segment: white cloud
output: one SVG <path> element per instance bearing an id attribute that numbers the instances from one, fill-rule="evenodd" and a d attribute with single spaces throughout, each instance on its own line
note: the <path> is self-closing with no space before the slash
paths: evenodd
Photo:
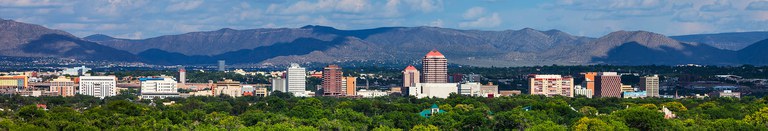
<path id="1" fill-rule="evenodd" d="M 434 11 L 441 10 L 443 7 L 443 0 L 405 0 L 405 2 L 409 5 L 411 5 L 411 8 L 415 10 L 419 10 L 425 13 L 433 12 Z"/>
<path id="2" fill-rule="evenodd" d="M 463 18 L 466 19 L 474 19 L 481 16 L 481 15 L 485 14 L 485 8 L 481 7 L 473 7 L 469 9 L 463 14 Z"/>
<path id="3" fill-rule="evenodd" d="M 176 3 L 175 3 L 171 5 L 166 8 L 166 11 L 172 11 L 170 12 L 178 11 L 182 11 L 191 10 L 196 8 L 200 6 L 203 2 L 202 0 L 196 0 L 192 1 L 184 1 Z"/>
<path id="4" fill-rule="evenodd" d="M 60 1 L 42 0 L 0 0 L 0 6 L 9 7 L 40 7 L 59 6 L 64 5 L 67 3 L 65 2 Z"/>
<path id="5" fill-rule="evenodd" d="M 428 26 L 437 27 L 443 27 L 444 23 L 442 19 L 437 19 L 437 20 L 430 22 Z"/>
<path id="6" fill-rule="evenodd" d="M 568 9 L 583 10 L 618 10 L 622 9 L 626 10 L 630 9 L 637 10 L 635 9 L 646 10 L 650 10 L 659 8 L 663 7 L 667 4 L 667 0 L 559 0 L 556 5 L 559 6 L 564 7 Z"/>
<path id="7" fill-rule="evenodd" d="M 282 10 L 281 12 L 285 14 L 313 13 L 330 12 L 336 11 L 340 12 L 351 13 L 359 13 L 364 11 L 370 6 L 368 0 L 320 0 L 316 2 L 299 1 L 293 4 Z M 277 9 L 277 5 L 273 6 L 271 4 L 268 10 L 273 11 Z"/>
<path id="8" fill-rule="evenodd" d="M 494 13 L 490 16 L 487 16 L 478 18 L 477 20 L 465 22 L 461 22 L 459 25 L 459 27 L 466 28 L 464 27 L 471 28 L 485 28 L 496 27 L 500 25 L 502 21 L 498 14 L 499 13 Z"/>
<path id="9" fill-rule="evenodd" d="M 65 30 L 81 30 L 89 28 L 87 24 L 75 23 L 61 23 L 59 24 L 54 24 L 54 25 L 50 27 L 54 29 Z"/>
<path id="10" fill-rule="evenodd" d="M 751 10 L 768 10 L 768 1 L 754 1 L 750 3 L 749 4 L 746 9 Z"/>
<path id="11" fill-rule="evenodd" d="M 701 11 L 712 12 L 718 12 L 725 11 L 729 10 L 733 8 L 731 2 L 727 0 L 718 0 L 712 4 L 702 6 L 700 9 Z"/>
<path id="12" fill-rule="evenodd" d="M 130 33 L 117 35 L 113 36 L 116 38 L 131 39 L 142 39 L 143 37 L 143 33 L 141 32 L 132 32 L 134 33 Z"/>

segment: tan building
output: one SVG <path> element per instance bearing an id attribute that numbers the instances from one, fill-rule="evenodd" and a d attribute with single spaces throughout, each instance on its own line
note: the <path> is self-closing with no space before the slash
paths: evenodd
<path id="1" fill-rule="evenodd" d="M 530 78 L 530 95 L 544 95 L 549 97 L 557 95 L 571 97 L 573 97 L 573 77 L 563 77 L 560 75 L 535 75 Z"/>
<path id="2" fill-rule="evenodd" d="M 16 92 L 17 91 L 24 90 L 27 86 L 28 88 L 28 77 L 26 76 L 0 76 L 0 93 L 5 94 L 12 94 Z"/>
<path id="3" fill-rule="evenodd" d="M 50 82 L 51 84 L 49 90 L 51 92 L 61 96 L 66 97 L 74 96 L 75 94 L 75 84 L 72 80 L 67 78 L 64 76 L 59 76 L 58 78 L 54 79 Z"/>
<path id="4" fill-rule="evenodd" d="M 358 77 L 343 77 L 342 80 L 342 90 L 346 91 L 345 92 L 344 95 L 347 96 L 353 96 L 357 95 L 356 91 L 356 84 L 357 86 L 356 79 Z"/>
<path id="5" fill-rule="evenodd" d="M 635 91 L 633 87 L 630 85 L 621 85 L 621 91 L 624 92 L 633 92 Z"/>
<path id="6" fill-rule="evenodd" d="M 223 81 L 218 81 L 215 85 L 214 89 L 213 90 L 213 94 L 214 96 L 221 95 L 227 95 L 233 97 L 238 97 L 242 96 L 242 87 L 239 81 L 234 81 L 230 79 L 226 79 Z"/>
<path id="7" fill-rule="evenodd" d="M 658 75 L 655 75 L 651 76 L 642 77 L 641 76 L 639 85 L 640 90 L 642 90 L 646 91 L 647 95 L 647 97 L 659 97 L 659 79 Z"/>
<path id="8" fill-rule="evenodd" d="M 411 87 L 416 85 L 416 83 L 420 83 L 420 73 L 414 66 L 410 65 L 406 67 L 403 72 L 403 87 Z"/>
<path id="9" fill-rule="evenodd" d="M 423 83 L 446 83 L 448 82 L 447 67 L 447 60 L 445 56 L 438 51 L 437 50 L 433 50 L 426 54 L 422 61 L 423 71 L 421 77 L 423 77 Z"/>
<path id="10" fill-rule="evenodd" d="M 505 96 L 520 95 L 522 92 L 520 90 L 500 90 L 499 92 L 500 96 Z"/>

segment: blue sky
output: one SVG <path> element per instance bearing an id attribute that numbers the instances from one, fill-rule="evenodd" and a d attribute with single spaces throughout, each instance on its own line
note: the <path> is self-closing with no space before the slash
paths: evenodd
<path id="1" fill-rule="evenodd" d="M 116 37 L 136 39 L 198 31 L 207 31 L 225 28 L 242 29 L 265 28 L 296 28 L 306 25 L 322 25 L 331 26 L 341 29 L 361 29 L 391 26 L 431 26 L 462 29 L 495 30 L 518 30 L 526 27 L 541 30 L 557 29 L 576 35 L 598 37 L 617 30 L 644 30 L 669 35 L 728 32 L 759 31 L 768 31 L 768 0 L 318 0 L 288 0 L 253 0 L 245 1 L 223 0 L 103 0 L 99 1 L 81 0 L 66 1 L 50 0 L 0 0 L 0 18 L 42 25 L 50 28 L 64 30 L 81 37 L 93 34 L 104 34 Z"/>

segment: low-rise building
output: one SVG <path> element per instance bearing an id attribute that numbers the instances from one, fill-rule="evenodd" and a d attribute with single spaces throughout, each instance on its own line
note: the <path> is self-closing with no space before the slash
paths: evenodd
<path id="1" fill-rule="evenodd" d="M 623 92 L 622 96 L 624 97 L 622 98 L 643 98 L 647 97 L 647 92 L 645 91 L 640 91 L 634 92 L 634 91 L 632 92 Z"/>
<path id="2" fill-rule="evenodd" d="M 358 91 L 357 92 L 357 96 L 360 96 L 366 98 L 370 98 L 383 96 L 387 96 L 388 94 L 389 93 L 384 91 L 378 90 L 370 90 L 362 89 Z"/>
<path id="3" fill-rule="evenodd" d="M 151 99 L 158 98 L 163 99 L 171 97 L 179 97 L 179 91 L 178 93 L 177 83 L 174 79 L 170 78 L 140 78 L 139 80 L 141 84 L 141 99 Z"/>
<path id="4" fill-rule="evenodd" d="M 722 90 L 724 91 L 719 91 L 713 92 L 709 94 L 712 97 L 731 97 L 740 98 L 741 95 L 740 92 L 735 92 L 731 90 Z"/>
<path id="5" fill-rule="evenodd" d="M 240 82 L 238 81 L 234 81 L 230 79 L 226 79 L 222 81 L 218 81 L 215 85 L 215 87 L 213 90 L 213 95 L 217 96 L 218 95 L 227 95 L 233 97 L 238 97 L 242 96 L 242 87 Z"/>
<path id="6" fill-rule="evenodd" d="M 587 97 L 588 98 L 592 98 L 593 96 L 592 92 L 593 92 L 592 90 L 585 87 L 579 86 L 581 85 L 577 85 L 574 87 L 574 91 L 575 95 L 582 95 Z"/>
<path id="7" fill-rule="evenodd" d="M 418 83 L 413 87 L 409 87 L 408 91 L 409 95 L 416 96 L 414 97 L 421 98 L 433 97 L 440 98 L 446 98 L 452 93 L 458 93 L 459 90 L 458 83 Z"/>
<path id="8" fill-rule="evenodd" d="M 70 97 L 75 95 L 75 82 L 63 76 L 59 76 L 58 78 L 54 79 L 50 82 L 51 84 L 49 90 L 51 92 L 55 92 L 57 95 L 65 97 Z"/>
<path id="9" fill-rule="evenodd" d="M 117 89 L 116 85 L 117 78 L 114 76 L 83 76 L 79 77 L 79 88 L 80 88 L 78 92 L 83 95 L 98 97 L 102 99 L 106 97 L 112 96 L 116 96 L 117 94 Z"/>

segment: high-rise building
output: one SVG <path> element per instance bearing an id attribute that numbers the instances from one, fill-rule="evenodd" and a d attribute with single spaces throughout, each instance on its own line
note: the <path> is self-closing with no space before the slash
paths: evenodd
<path id="1" fill-rule="evenodd" d="M 114 76 L 82 76 L 80 77 L 79 78 L 79 93 L 83 95 L 98 97 L 102 99 L 106 97 L 112 96 L 116 96 L 117 94 L 116 83 L 117 78 Z"/>
<path id="2" fill-rule="evenodd" d="M 595 78 L 595 92 L 594 96 L 599 97 L 619 97 L 620 99 L 622 92 L 621 87 L 622 85 L 621 80 L 621 76 L 619 75 L 615 72 L 600 72 Z"/>
<path id="3" fill-rule="evenodd" d="M 410 65 L 406 67 L 403 72 L 403 87 L 412 87 L 416 85 L 416 83 L 420 83 L 420 73 L 414 66 Z"/>
<path id="4" fill-rule="evenodd" d="M 549 97 L 557 95 L 571 97 L 573 97 L 573 89 L 574 85 L 572 77 L 563 77 L 560 75 L 533 75 L 530 79 L 530 94 L 535 95 L 544 95 Z"/>
<path id="5" fill-rule="evenodd" d="M 650 76 L 642 77 L 640 78 L 639 87 L 641 90 L 645 90 L 647 94 L 647 97 L 659 97 L 659 79 L 658 75 L 652 75 L 654 76 Z"/>
<path id="6" fill-rule="evenodd" d="M 74 96 L 75 94 L 75 86 L 74 88 L 75 82 L 70 79 L 69 79 L 64 76 L 59 76 L 58 78 L 54 79 L 50 82 L 51 84 L 49 90 L 51 92 L 56 92 L 54 93 L 60 96 L 67 97 Z"/>
<path id="7" fill-rule="evenodd" d="M 306 78 L 307 74 L 305 68 L 299 66 L 299 64 L 293 63 L 292 63 L 290 67 L 287 69 L 287 73 L 286 79 L 287 83 L 287 92 L 293 93 L 296 96 L 304 96 L 300 94 L 302 94 L 306 92 Z"/>
<path id="8" fill-rule="evenodd" d="M 179 83 L 184 84 L 186 84 L 186 71 L 184 67 L 182 66 L 177 67 L 180 69 L 178 69 L 179 71 Z"/>
<path id="9" fill-rule="evenodd" d="M 218 63 L 218 71 L 226 71 L 226 67 L 225 60 L 219 60 Z"/>
<path id="10" fill-rule="evenodd" d="M 446 83 L 448 82 L 447 67 L 447 60 L 445 56 L 436 50 L 433 50 L 428 53 L 425 56 L 422 61 L 423 70 L 422 71 L 423 75 L 421 76 L 423 79 L 422 83 Z"/>
<path id="11" fill-rule="evenodd" d="M 279 78 L 275 78 L 271 79 L 272 89 L 272 91 L 274 91 L 287 92 L 287 88 L 286 79 L 281 78 L 277 77 Z"/>
<path id="12" fill-rule="evenodd" d="M 141 99 L 151 99 L 158 98 L 163 99 L 171 97 L 179 97 L 179 93 L 177 89 L 177 82 L 171 78 L 139 78 L 140 83 L 141 87 Z"/>
<path id="13" fill-rule="evenodd" d="M 591 98 L 593 97 L 592 90 L 588 89 L 587 88 L 580 85 L 575 85 L 574 88 L 574 96 L 579 95 L 583 95 L 587 97 L 587 98 Z"/>
<path id="14" fill-rule="evenodd" d="M 344 91 L 344 95 L 347 96 L 355 96 L 356 94 L 356 77 L 343 77 L 342 80 L 342 85 L 341 90 Z"/>
<path id="15" fill-rule="evenodd" d="M 336 96 L 343 95 L 344 92 L 345 94 L 345 91 L 341 90 L 342 81 L 342 77 L 343 73 L 338 65 L 329 65 L 324 68 L 323 75 L 323 81 L 322 85 L 324 93 L 324 95 L 329 96 Z"/>
<path id="16" fill-rule="evenodd" d="M 598 73 L 596 72 L 587 72 L 585 73 L 584 74 L 585 80 L 583 85 L 586 89 L 590 91 L 589 95 L 590 94 L 595 94 L 595 75 L 596 77 Z M 588 97 L 591 98 L 591 96 Z"/>

